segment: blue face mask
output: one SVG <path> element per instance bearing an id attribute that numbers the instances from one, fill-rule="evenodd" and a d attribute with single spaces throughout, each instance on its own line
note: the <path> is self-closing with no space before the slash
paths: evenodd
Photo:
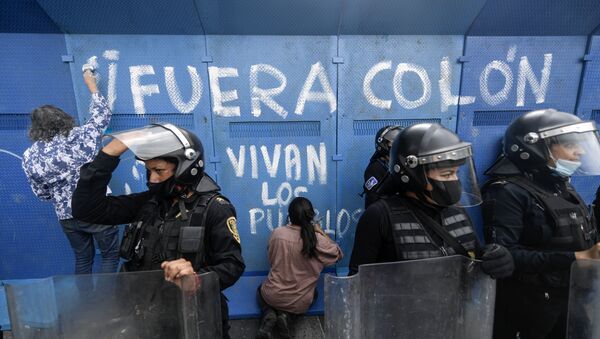
<path id="1" fill-rule="evenodd" d="M 558 159 L 555 164 L 555 168 L 552 168 L 553 171 L 562 177 L 569 177 L 573 175 L 581 165 L 581 162 L 577 161 L 571 161 L 563 159 Z"/>

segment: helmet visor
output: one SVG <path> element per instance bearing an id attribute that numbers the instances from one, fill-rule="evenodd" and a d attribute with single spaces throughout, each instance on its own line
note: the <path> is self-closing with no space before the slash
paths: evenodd
<path id="1" fill-rule="evenodd" d="M 481 193 L 480 192 L 474 165 L 473 159 L 470 155 L 464 158 L 452 160 L 445 160 L 424 165 L 423 168 L 425 176 L 428 180 L 433 179 L 439 181 L 459 181 L 461 188 L 460 199 L 455 205 L 463 207 L 467 207 L 476 206 L 482 203 Z"/>
<path id="2" fill-rule="evenodd" d="M 141 160 L 148 160 L 163 156 L 176 150 L 184 148 L 184 146 L 178 137 L 171 130 L 160 125 L 149 125 L 144 127 L 123 131 L 108 135 L 119 140 L 124 143 L 135 156 Z"/>
<path id="3" fill-rule="evenodd" d="M 555 168 L 565 162 L 577 168 L 571 175 L 580 175 L 584 176 L 595 175 L 600 175 L 600 143 L 598 137 L 597 131 L 588 131 L 586 132 L 575 132 L 562 134 L 544 139 L 550 155 L 548 166 Z"/>
<path id="4" fill-rule="evenodd" d="M 400 132 L 402 129 L 402 127 L 400 126 L 392 126 L 389 131 L 382 135 L 385 140 L 389 143 L 391 144 L 396 137 Z"/>

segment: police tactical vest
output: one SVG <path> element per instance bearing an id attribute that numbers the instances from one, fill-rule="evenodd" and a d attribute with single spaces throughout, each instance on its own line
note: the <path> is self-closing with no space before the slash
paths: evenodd
<path id="1" fill-rule="evenodd" d="M 597 236 L 594 222 L 586 204 L 576 192 L 567 184 L 567 188 L 572 197 L 574 197 L 578 203 L 574 203 L 566 199 L 559 194 L 549 192 L 531 181 L 521 177 L 510 177 L 502 180 L 510 182 L 522 188 L 532 195 L 542 206 L 547 214 L 553 222 L 555 227 L 553 236 L 540 247 L 544 249 L 559 251 L 574 251 L 585 250 L 593 245 Z"/>
<path id="2" fill-rule="evenodd" d="M 433 239 L 431 234 L 435 234 L 431 228 L 424 225 L 406 205 L 402 198 L 394 197 L 389 199 L 385 199 L 384 203 L 388 206 L 388 210 L 397 256 L 399 260 L 408 260 L 432 258 L 457 254 L 454 248 L 447 244 L 437 244 Z M 459 208 L 449 207 L 441 210 L 442 227 L 463 246 L 466 251 L 470 253 L 474 253 L 476 246 L 476 238 L 469 217 Z"/>
<path id="3" fill-rule="evenodd" d="M 144 227 L 142 240 L 143 252 L 141 256 L 141 260 L 134 260 L 130 265 L 135 267 L 136 270 L 149 270 L 160 269 L 161 262 L 184 258 L 192 263 L 195 268 L 204 264 L 206 218 L 209 205 L 217 196 L 223 199 L 227 199 L 216 192 L 199 194 L 193 204 L 193 207 L 187 213 L 187 217 L 179 213 L 175 216 L 161 218 L 157 215 L 147 222 L 149 223 Z M 191 225 L 192 215 L 201 215 L 201 225 Z M 173 207 L 177 208 L 177 204 Z"/>

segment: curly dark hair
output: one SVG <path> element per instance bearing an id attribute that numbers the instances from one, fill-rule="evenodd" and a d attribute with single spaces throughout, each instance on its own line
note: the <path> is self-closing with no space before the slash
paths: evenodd
<path id="1" fill-rule="evenodd" d="M 32 123 L 28 133 L 30 139 L 34 141 L 50 141 L 57 135 L 61 134 L 67 136 L 76 124 L 74 118 L 59 108 L 51 105 L 43 105 L 33 110 L 31 114 L 31 121 Z"/>

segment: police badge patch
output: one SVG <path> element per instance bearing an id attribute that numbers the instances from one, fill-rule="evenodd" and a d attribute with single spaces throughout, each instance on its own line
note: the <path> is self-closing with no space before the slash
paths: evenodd
<path id="1" fill-rule="evenodd" d="M 229 217 L 226 222 L 228 227 L 234 238 L 237 242 L 241 244 L 240 239 L 240 237 L 237 228 L 237 222 L 235 217 Z"/>
<path id="2" fill-rule="evenodd" d="M 374 186 L 378 184 L 378 180 L 374 177 L 372 175 L 365 183 L 365 187 L 367 190 L 371 190 Z"/>

